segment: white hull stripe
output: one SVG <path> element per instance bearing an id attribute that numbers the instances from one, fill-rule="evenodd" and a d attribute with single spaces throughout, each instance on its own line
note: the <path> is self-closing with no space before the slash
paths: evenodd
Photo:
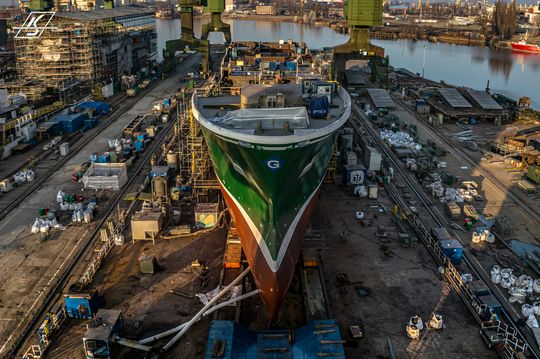
<path id="1" fill-rule="evenodd" d="M 218 177 L 221 186 L 227 193 L 241 213 L 248 225 L 264 257 L 270 268 L 274 273 L 278 271 L 287 251 L 293 236 L 295 230 L 303 214 L 313 197 L 318 191 L 322 183 L 324 178 L 322 178 L 315 190 L 311 194 L 304 203 L 296 215 L 293 221 L 289 227 L 285 235 L 278 254 L 277 260 L 274 260 L 271 255 L 268 247 L 256 225 L 253 222 L 251 218 L 242 206 L 223 184 Z"/>

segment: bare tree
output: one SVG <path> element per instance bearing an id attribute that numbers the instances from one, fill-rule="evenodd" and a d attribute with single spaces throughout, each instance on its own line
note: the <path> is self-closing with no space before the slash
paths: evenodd
<path id="1" fill-rule="evenodd" d="M 510 39 L 514 34 L 516 30 L 517 26 L 517 10 L 515 2 L 513 1 L 509 4 L 504 4 L 501 0 L 497 0 L 493 14 L 492 22 L 493 32 L 504 39 Z"/>

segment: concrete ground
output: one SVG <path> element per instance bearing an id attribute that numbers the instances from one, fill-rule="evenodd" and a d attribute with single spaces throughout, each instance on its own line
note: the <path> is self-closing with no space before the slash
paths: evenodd
<path id="1" fill-rule="evenodd" d="M 125 329 L 123 333 L 124 338 L 136 340 L 160 333 L 187 321 L 203 306 L 196 296 L 190 299 L 170 292 L 170 290 L 193 296 L 197 293 L 205 293 L 213 289 L 218 285 L 222 264 L 226 233 L 226 229 L 218 229 L 208 234 L 189 238 L 165 240 L 160 238 L 153 246 L 151 242 L 138 242 L 134 245 L 128 243 L 122 246 L 115 246 L 94 279 L 95 287 L 104 298 L 106 303 L 101 307 L 119 309 L 123 312 Z M 88 320 L 82 321 L 73 319 L 52 346 L 48 354 L 48 358 L 83 358 L 84 353 L 82 343 L 82 339 Z M 212 316 L 194 325 L 187 335 L 183 338 L 165 354 L 163 358 L 199 358 L 204 354 L 208 329 Z M 143 253 L 155 255 L 159 266 L 158 272 L 154 274 L 140 274 L 139 258 Z M 117 346 L 114 358 L 144 358 L 145 352 Z M 201 286 L 203 276 L 200 269 L 192 268 L 191 262 L 197 259 L 208 267 L 207 283 Z M 152 344 L 159 348 L 173 338 L 169 337 Z"/>
<path id="2" fill-rule="evenodd" d="M 80 185 L 71 183 L 71 174 L 78 165 L 88 160 L 91 153 L 107 151 L 109 138 L 118 138 L 123 128 L 139 113 L 145 113 L 151 109 L 152 103 L 176 91 L 180 84 L 180 78 L 197 68 L 200 62 L 199 56 L 193 56 L 185 61 L 176 73 L 164 80 L 113 123 L 44 183 L 42 187 L 0 222 L 0 276 L 0 356 L 5 354 L 13 342 L 62 272 L 72 256 L 88 238 L 93 225 L 85 225 L 78 227 L 70 227 L 62 232 L 53 233 L 50 239 L 44 242 L 39 242 L 39 235 L 31 234 L 30 229 L 40 207 L 56 207 L 56 192 L 62 188 L 66 193 L 81 193 Z"/>
<path id="3" fill-rule="evenodd" d="M 514 194 L 527 203 L 539 212 L 540 204 L 537 200 L 539 195 L 527 195 L 517 189 L 517 185 L 505 169 L 504 161 L 491 163 L 479 160 L 482 155 L 481 151 L 472 152 L 464 149 L 477 160 L 477 167 L 472 168 L 460 158 L 449 153 L 438 160 L 446 162 L 447 168 L 441 169 L 456 176 L 460 180 L 473 180 L 477 182 L 480 195 L 484 196 L 484 201 L 476 201 L 472 203 L 479 213 L 491 216 L 505 215 L 513 226 L 512 236 L 529 243 L 540 244 L 540 233 L 537 229 L 540 224 L 532 219 L 511 199 L 506 194 L 511 188 Z M 425 144 L 428 139 L 436 141 L 439 147 L 444 148 L 449 147 L 438 139 L 431 136 L 425 129 L 426 124 L 398 106 L 393 112 L 406 124 L 416 124 L 418 128 L 419 143 Z M 474 130 L 479 143 L 486 143 L 505 129 L 489 124 L 467 127 Z M 461 126 L 451 125 L 446 125 L 436 131 L 448 137 L 454 146 L 459 147 L 463 146 L 456 138 L 454 134 L 464 130 Z M 478 171 L 479 166 L 505 185 L 507 189 L 500 189 L 493 182 Z M 467 242 L 471 240 L 473 234 L 463 236 Z M 443 205 L 439 203 L 440 213 L 444 213 Z"/>
<path id="4" fill-rule="evenodd" d="M 515 189 L 515 184 L 507 173 L 504 164 L 497 162 L 491 164 L 480 160 L 481 152 L 470 152 L 477 161 L 477 165 L 472 167 L 461 158 L 450 153 L 438 160 L 446 162 L 448 168 L 440 169 L 458 177 L 458 183 L 453 186 L 458 187 L 461 180 L 475 180 L 478 184 L 479 194 L 483 197 L 482 201 L 475 200 L 469 203 L 475 207 L 478 212 L 488 217 L 502 215 L 506 216 L 513 229 L 511 235 L 498 237 L 504 240 L 516 238 L 523 242 L 539 245 L 540 233 L 538 229 L 539 224 L 527 215 L 508 195 L 509 188 Z M 524 267 L 522 261 L 506 248 L 502 240 L 492 244 L 483 242 L 476 244 L 472 243 L 472 231 L 458 230 L 450 230 L 457 236 L 470 253 L 471 260 L 475 262 L 481 274 L 488 278 L 493 265 L 515 268 L 516 272 L 522 271 L 534 278 L 538 278 L 538 274 L 534 273 L 530 268 Z M 427 124 L 403 109 L 399 105 L 390 112 L 397 115 L 402 122 L 418 125 L 418 143 L 425 144 L 429 140 L 435 141 L 439 147 L 448 149 L 448 145 L 431 135 L 426 129 Z M 479 143 L 487 143 L 505 129 L 486 124 L 487 125 L 470 126 L 474 131 Z M 444 221 L 463 227 L 463 217 L 454 220 L 449 218 L 445 213 L 444 205 L 432 196 L 430 190 L 424 189 L 426 194 L 441 215 L 445 217 Z M 451 125 L 446 125 L 436 130 L 440 133 L 449 137 L 455 147 L 463 145 L 455 138 L 454 134 L 464 130 L 463 126 Z M 513 193 L 523 201 L 528 201 L 533 208 L 538 208 L 537 195 L 526 195 L 514 189 Z M 521 305 L 516 303 L 508 306 L 508 313 L 516 320 L 522 318 Z M 495 285 L 493 289 L 500 298 L 509 298 L 507 291 Z M 508 187 L 501 189 L 494 184 L 491 175 Z M 471 270 L 462 265 L 457 267 L 461 274 Z M 490 178 L 479 172 L 480 167 L 489 173 Z M 483 226 L 479 221 L 473 228 Z M 525 327 L 526 332 L 530 331 Z"/>
<path id="5" fill-rule="evenodd" d="M 340 322 L 343 338 L 350 340 L 346 345 L 347 358 L 389 358 L 388 339 L 391 343 L 397 358 L 495 358 L 496 354 L 487 348 L 480 337 L 478 326 L 449 284 L 443 281 L 437 271 L 437 265 L 420 242 L 415 248 L 403 248 L 397 238 L 399 228 L 392 219 L 391 213 L 379 213 L 382 204 L 389 209 L 394 205 L 382 190 L 378 200 L 359 199 L 353 196 L 352 187 L 326 186 L 323 190 L 312 222 L 323 230 L 326 238 L 326 251 L 323 257 L 326 285 L 333 317 Z M 419 340 L 411 340 L 406 336 L 405 327 L 411 316 L 418 315 L 426 322 L 433 312 L 441 314 L 446 325 L 444 331 L 425 330 Z M 360 325 L 363 329 L 365 337 L 357 341 L 351 341 L 348 332 L 348 325 Z M 364 227 L 355 217 L 355 211 L 364 210 L 373 222 L 372 227 Z M 384 242 L 376 236 L 377 226 L 385 226 L 388 237 Z M 346 274 L 352 284 L 345 285 L 337 279 L 337 274 Z"/>

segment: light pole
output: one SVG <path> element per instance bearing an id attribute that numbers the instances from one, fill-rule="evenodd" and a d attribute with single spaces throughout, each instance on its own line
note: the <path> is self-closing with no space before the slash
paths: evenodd
<path id="1" fill-rule="evenodd" d="M 424 45 L 423 48 L 423 55 L 422 72 L 422 78 L 424 78 L 425 67 L 426 57 L 426 47 L 428 46 Z"/>

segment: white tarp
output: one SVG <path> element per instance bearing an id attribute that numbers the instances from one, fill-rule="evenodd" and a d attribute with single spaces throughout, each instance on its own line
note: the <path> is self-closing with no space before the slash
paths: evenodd
<path id="1" fill-rule="evenodd" d="M 198 293 L 194 295 L 198 297 L 203 305 L 207 304 L 225 288 L 225 286 L 219 286 L 207 293 Z M 232 288 L 227 294 L 220 298 L 219 303 L 223 302 L 227 300 L 235 298 L 241 295 L 242 287 L 241 285 L 237 285 Z M 237 304 L 234 303 L 229 305 L 233 306 Z"/>
<path id="2" fill-rule="evenodd" d="M 212 123 L 229 125 L 237 129 L 255 129 L 260 122 L 263 130 L 274 129 L 283 129 L 286 121 L 291 129 L 300 129 L 309 127 L 309 122 L 306 107 L 290 107 L 288 108 L 273 108 L 251 109 L 242 109 L 228 112 L 223 116 L 210 119 Z"/>
<path id="3" fill-rule="evenodd" d="M 125 163 L 93 163 L 85 173 L 82 179 L 85 188 L 88 188 L 98 190 L 119 190 L 127 181 L 127 168 Z"/>

